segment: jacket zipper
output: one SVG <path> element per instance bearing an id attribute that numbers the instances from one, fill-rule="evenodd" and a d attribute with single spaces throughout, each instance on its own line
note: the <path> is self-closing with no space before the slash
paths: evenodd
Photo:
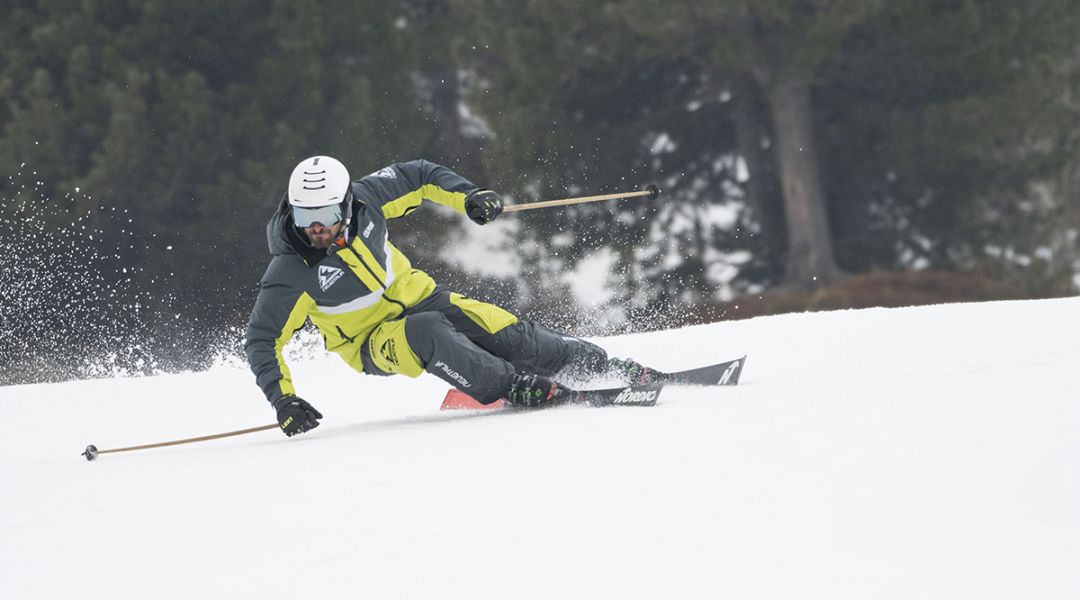
<path id="1" fill-rule="evenodd" d="M 347 247 L 352 254 L 357 258 L 360 263 L 379 284 L 384 291 L 383 296 L 384 299 L 400 306 L 403 312 L 408 308 L 401 302 L 388 296 L 386 293 L 387 289 L 388 289 L 384 281 L 379 278 L 373 270 L 352 246 L 350 243 Z M 362 285 L 365 285 L 358 275 L 354 271 L 353 274 Z M 349 269 L 351 273 L 353 271 Z"/>

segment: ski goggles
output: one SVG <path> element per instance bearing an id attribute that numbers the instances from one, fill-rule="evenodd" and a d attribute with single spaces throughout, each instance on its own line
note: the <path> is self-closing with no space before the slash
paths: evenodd
<path id="1" fill-rule="evenodd" d="M 331 227 L 341 222 L 343 215 L 341 203 L 332 205 L 313 208 L 307 208 L 295 206 L 291 207 L 295 225 L 300 228 L 307 228 L 312 226 L 316 223 L 320 223 L 325 227 Z"/>

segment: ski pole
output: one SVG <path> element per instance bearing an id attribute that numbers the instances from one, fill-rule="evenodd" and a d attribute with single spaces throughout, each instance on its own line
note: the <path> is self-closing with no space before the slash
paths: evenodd
<path id="1" fill-rule="evenodd" d="M 88 461 L 92 461 L 100 454 L 116 453 L 193 443 L 258 432 L 280 428 L 277 423 L 268 425 L 216 434 L 165 442 L 120 448 L 100 450 L 93 444 L 87 446 L 85 450 L 82 454 Z"/>
<path id="2" fill-rule="evenodd" d="M 651 200 L 655 199 L 660 195 L 660 190 L 655 184 L 649 184 L 645 190 L 631 192 L 561 199 L 535 202 L 531 203 L 509 205 L 503 208 L 503 212 L 512 212 L 535 209 L 584 203 L 644 196 Z"/>

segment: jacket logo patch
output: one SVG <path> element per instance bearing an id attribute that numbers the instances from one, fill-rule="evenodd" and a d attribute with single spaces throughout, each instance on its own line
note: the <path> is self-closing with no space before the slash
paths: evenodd
<path id="1" fill-rule="evenodd" d="M 343 276 L 343 270 L 338 268 L 320 265 L 318 276 L 320 288 L 324 291 L 327 290 Z"/>
<path id="2" fill-rule="evenodd" d="M 382 169 L 369 175 L 370 176 L 378 177 L 388 179 L 397 179 L 397 173 L 393 167 L 386 167 Z"/>
<path id="3" fill-rule="evenodd" d="M 367 226 L 362 233 L 362 236 L 366 239 L 368 239 L 374 227 L 375 224 L 372 220 Z"/>

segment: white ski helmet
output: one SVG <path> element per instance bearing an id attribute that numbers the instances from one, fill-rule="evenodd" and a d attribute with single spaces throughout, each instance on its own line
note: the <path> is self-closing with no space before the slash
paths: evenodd
<path id="1" fill-rule="evenodd" d="M 346 201 L 351 199 L 351 179 L 347 168 L 337 159 L 327 156 L 314 156 L 301 161 L 294 169 L 291 175 L 288 188 L 288 199 L 293 211 L 294 219 L 298 227 L 307 227 L 316 222 L 327 226 L 338 223 L 342 218 L 343 211 L 348 209 Z"/>

